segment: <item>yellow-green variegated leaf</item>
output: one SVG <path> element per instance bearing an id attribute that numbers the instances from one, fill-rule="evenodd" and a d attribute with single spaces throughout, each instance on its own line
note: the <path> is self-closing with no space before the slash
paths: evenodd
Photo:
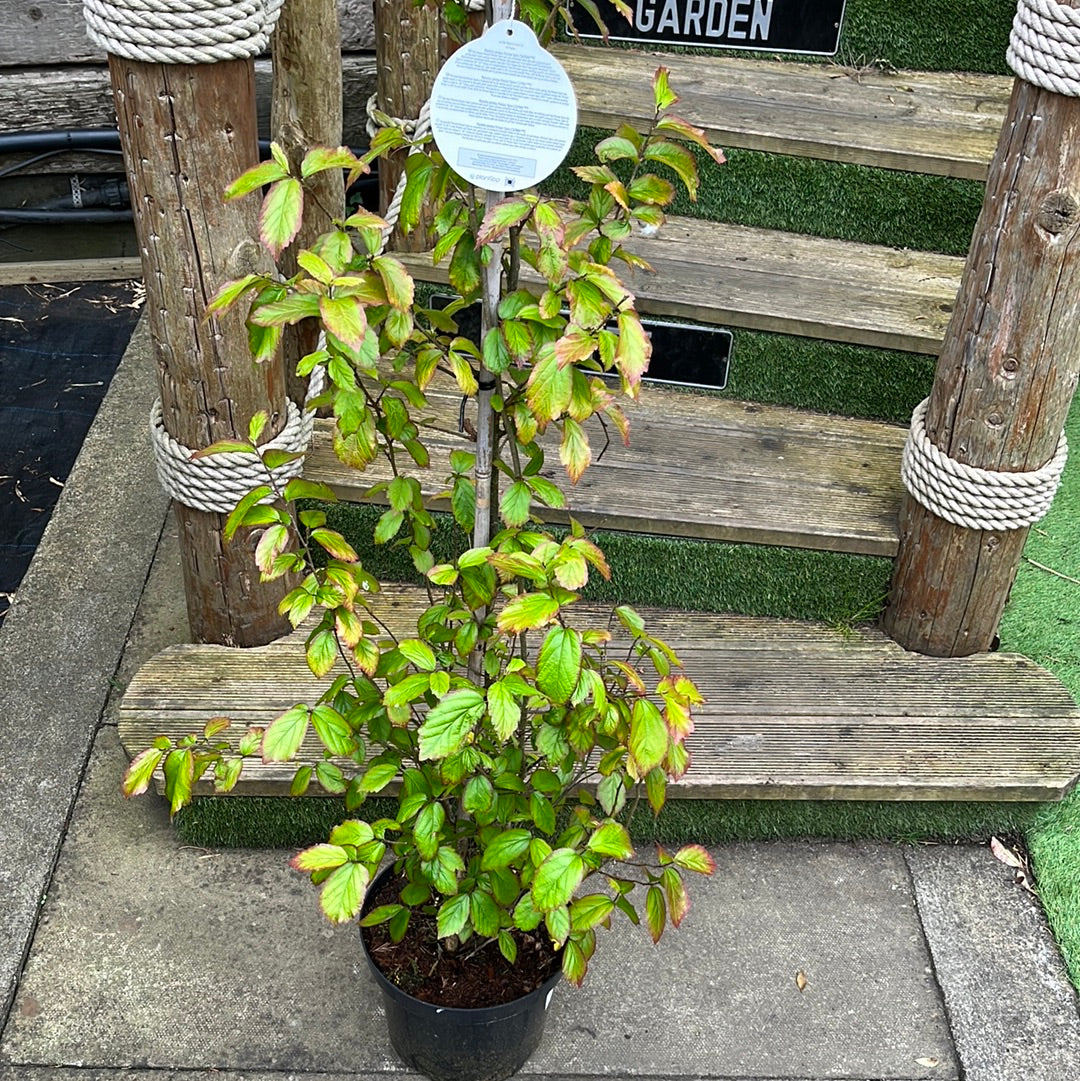
<path id="1" fill-rule="evenodd" d="M 276 259 L 284 247 L 291 243 L 299 230 L 302 219 L 304 197 L 300 181 L 293 178 L 287 178 L 274 182 L 265 197 L 260 217 L 260 238 L 266 247 Z"/>

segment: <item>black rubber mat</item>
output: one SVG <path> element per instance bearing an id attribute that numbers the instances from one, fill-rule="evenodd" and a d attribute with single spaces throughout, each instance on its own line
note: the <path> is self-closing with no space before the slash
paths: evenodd
<path id="1" fill-rule="evenodd" d="M 26 570 L 139 316 L 135 283 L 94 283 L 85 284 L 8 286 L 0 288 L 0 622 Z"/>

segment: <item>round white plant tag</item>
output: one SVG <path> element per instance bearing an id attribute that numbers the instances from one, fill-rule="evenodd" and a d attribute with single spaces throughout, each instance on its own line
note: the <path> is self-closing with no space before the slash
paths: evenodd
<path id="1" fill-rule="evenodd" d="M 469 42 L 450 56 L 435 80 L 429 108 L 434 142 L 450 166 L 466 180 L 489 191 L 515 191 L 538 184 L 559 166 L 569 151 L 577 125 L 577 102 L 568 76 L 557 60 L 541 46 L 530 28 L 518 20 L 504 20 L 490 26 L 481 38 Z"/>

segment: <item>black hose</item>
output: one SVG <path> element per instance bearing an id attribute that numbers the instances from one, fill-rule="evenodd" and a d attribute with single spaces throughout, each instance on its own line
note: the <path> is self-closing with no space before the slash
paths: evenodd
<path id="1" fill-rule="evenodd" d="M 0 170 L 0 178 L 52 157 L 72 151 L 110 155 L 121 155 L 120 133 L 113 129 L 72 129 L 68 130 L 8 133 L 0 133 L 0 154 L 31 153 L 32 157 Z M 81 208 L 61 209 L 52 201 L 44 206 L 20 208 L 0 208 L 0 224 L 14 225 L 18 224 L 113 223 L 133 220 L 130 209 L 87 209 Z M 356 188 L 364 189 L 378 181 L 375 170 L 357 182 Z M 270 141 L 259 139 L 260 154 L 269 154 Z M 355 150 L 359 155 L 368 149 L 364 147 Z"/>

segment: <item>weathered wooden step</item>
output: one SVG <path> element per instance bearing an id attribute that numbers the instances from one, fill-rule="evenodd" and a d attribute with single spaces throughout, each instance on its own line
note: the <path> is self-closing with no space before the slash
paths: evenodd
<path id="1" fill-rule="evenodd" d="M 959 257 L 877 246 L 673 216 L 654 237 L 633 237 L 625 245 L 649 261 L 655 272 L 619 272 L 642 312 L 724 325 L 922 353 L 937 353 L 955 302 L 964 260 Z M 433 266 L 430 255 L 397 253 L 418 280 L 446 283 L 447 265 Z"/>
<path id="2" fill-rule="evenodd" d="M 631 425 L 629 449 L 616 436 L 600 455 L 606 439 L 596 423 L 588 429 L 597 458 L 576 486 L 569 486 L 550 435 L 547 474 L 564 487 L 568 512 L 587 525 L 625 531 L 893 556 L 899 543 L 896 520 L 901 498 L 900 461 L 906 431 L 899 427 L 645 386 L 638 402 L 626 402 Z M 460 393 L 433 385 L 425 415 L 434 422 L 426 438 L 433 459 L 424 484 L 428 500 L 444 489 L 452 450 L 473 448 L 469 436 L 458 432 Z M 381 464 L 362 473 L 341 464 L 333 453 L 328 422 L 319 421 L 304 476 L 329 484 L 341 498 L 363 502 L 368 487 L 390 477 Z M 566 514 L 535 507 L 536 512 L 551 521 L 566 521 Z M 444 500 L 428 503 L 436 509 L 450 509 Z"/>
<path id="3" fill-rule="evenodd" d="M 983 180 L 998 140 L 1013 82 L 1011 77 L 964 73 L 884 72 L 838 66 L 737 58 L 725 55 L 684 55 L 566 44 L 553 49 L 569 73 L 577 95 L 580 124 L 608 129 L 626 120 L 645 131 L 654 118 L 650 79 L 660 64 L 670 68 L 672 88 L 681 96 L 677 114 L 709 132 L 710 140 L 721 147 L 735 147 L 932 174 Z"/>
<path id="4" fill-rule="evenodd" d="M 847 634 L 791 621 L 641 609 L 649 624 L 672 643 L 707 698 L 690 739 L 692 769 L 671 791 L 678 797 L 759 798 L 1044 800 L 1061 798 L 1080 772 L 1080 711 L 1058 679 L 1021 656 L 988 653 L 961 659 L 928 658 L 906 652 L 876 631 L 860 630 Z M 296 633 L 269 646 L 244 651 L 215 646 L 175 646 L 155 656 L 132 680 L 119 711 L 120 736 L 130 755 L 162 733 L 175 737 L 198 730 L 212 716 L 230 715 L 238 734 L 248 725 L 266 723 L 297 702 L 314 701 L 324 683 L 314 680 L 303 659 L 303 634 Z M 423 596 L 409 587 L 387 587 L 378 612 L 399 633 L 413 633 Z M 292 768 L 254 762 L 246 767 L 238 791 L 248 794 L 287 794 Z M 582 607 L 582 619 L 607 619 L 602 610 Z M 309 748 L 312 762 L 322 756 L 314 741 Z"/>

